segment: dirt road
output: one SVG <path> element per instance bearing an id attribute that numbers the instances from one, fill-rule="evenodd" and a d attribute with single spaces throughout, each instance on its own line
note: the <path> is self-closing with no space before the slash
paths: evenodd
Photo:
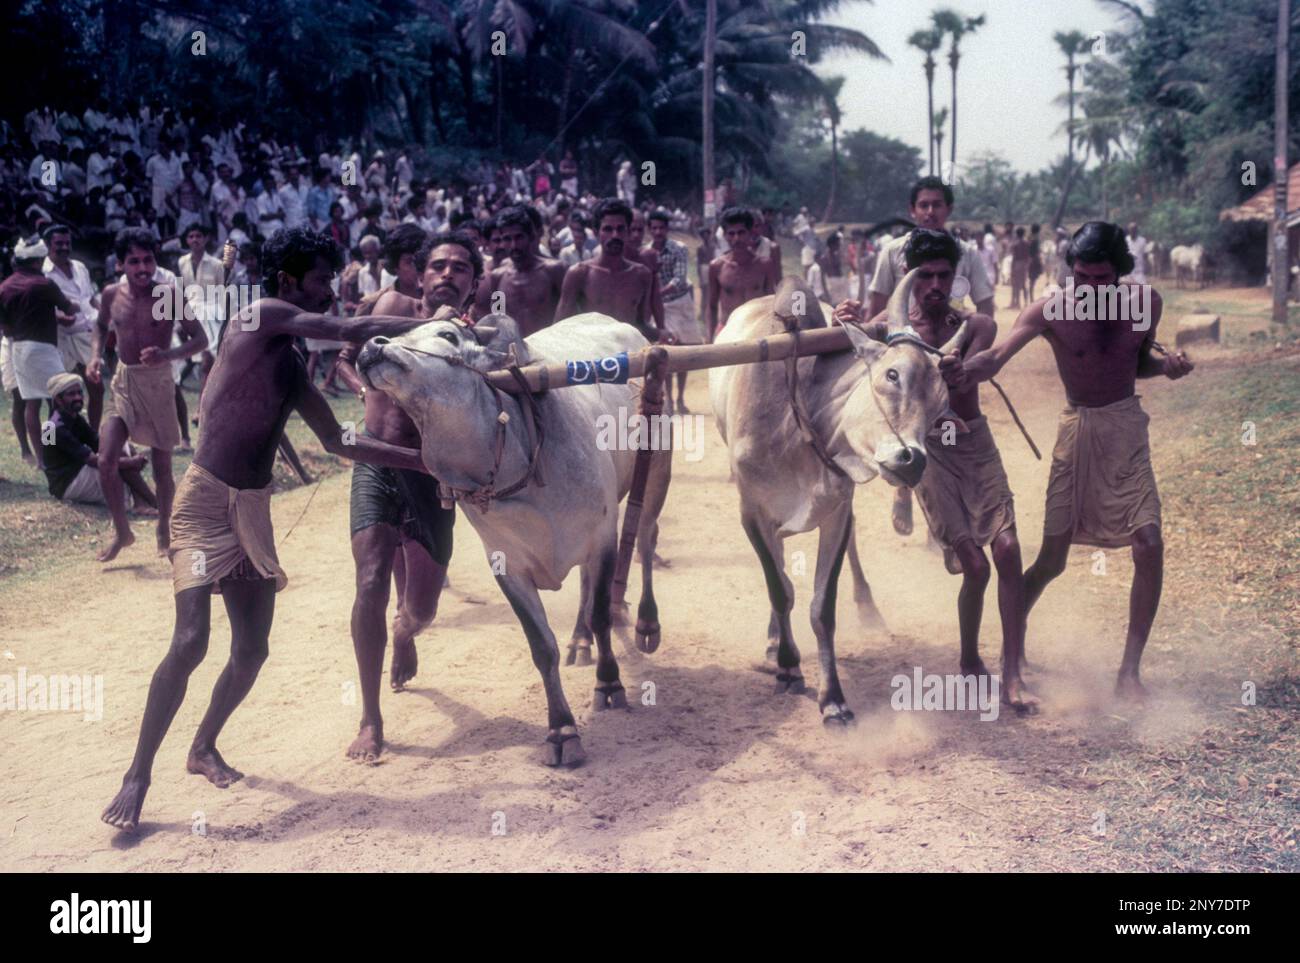
<path id="1" fill-rule="evenodd" d="M 1124 552 L 1107 552 L 1105 575 L 1096 575 L 1091 549 L 1076 548 L 1065 576 L 1048 589 L 1030 624 L 1031 684 L 1045 701 L 1041 715 L 981 721 L 975 712 L 894 712 L 889 681 L 897 673 L 957 671 L 956 594 L 960 583 L 925 546 L 924 527 L 902 540 L 888 526 L 891 490 L 878 480 L 858 491 L 861 554 L 889 631 L 868 633 L 859 628 L 847 590 L 840 594 L 840 674 L 860 725 L 839 738 L 822 731 L 814 697 L 773 696 L 771 678 L 751 668 L 763 656 L 768 609 L 758 565 L 741 530 L 724 448 L 709 418 L 702 461 L 677 459 L 659 549 L 672 566 L 656 577 L 665 639 L 658 653 L 644 657 L 626 640 L 616 645 L 633 709 L 596 715 L 587 708 L 594 668 L 565 668 L 563 677 L 590 759 L 580 770 L 556 772 L 537 763 L 545 719 L 543 694 L 520 629 L 494 584 L 472 526 L 459 520 L 449 592 L 434 627 L 419 639 L 420 669 L 411 691 L 383 696 L 389 747 L 380 766 L 366 767 L 343 757 L 359 718 L 349 626 L 353 575 L 347 535 L 348 475 L 275 497 L 275 523 L 290 584 L 278 598 L 270 660 L 221 740 L 221 750 L 248 778 L 223 792 L 184 771 L 185 752 L 225 657 L 229 625 L 215 603 L 211 646 L 159 755 L 139 839 L 119 836 L 98 821 L 131 757 L 149 678 L 171 635 L 172 599 L 167 568 L 140 542 L 104 570 L 89 561 L 58 576 L 0 590 L 0 671 L 103 675 L 106 699 L 102 722 L 66 712 L 0 712 L 0 868 L 7 870 L 460 870 L 667 869 L 1077 870 L 1249 866 L 1252 821 L 1230 814 L 1190 857 L 1168 858 L 1160 847 L 1161 808 L 1185 800 L 1149 778 L 1149 762 L 1172 755 L 1204 767 L 1206 732 L 1232 725 L 1248 657 L 1212 637 L 1172 637 L 1161 613 L 1144 668 L 1155 698 L 1141 711 L 1110 700 L 1122 645 L 1131 565 Z M 995 395 L 983 398 L 1016 496 L 1026 565 L 1037 551 L 1048 464 L 1035 461 Z M 1040 447 L 1050 452 L 1062 396 L 1042 342 L 1024 351 L 1002 378 Z M 816 539 L 808 535 L 787 543 L 787 559 L 806 552 L 806 575 L 796 575 L 796 631 L 812 681 L 817 651 L 807 621 Z M 552 626 L 563 642 L 575 618 L 577 576 L 546 600 Z M 1170 552 L 1165 606 L 1217 605 L 1182 588 L 1181 560 Z M 993 584 L 984 616 L 984 657 L 994 665 L 1000 641 Z M 688 399 L 695 412 L 708 411 L 704 378 L 693 374 Z M 1161 380 L 1142 386 L 1148 398 L 1196 388 Z M 1152 418 L 1158 474 L 1180 469 L 1161 460 L 1164 426 Z M 1170 530 L 1190 520 L 1166 517 Z"/>

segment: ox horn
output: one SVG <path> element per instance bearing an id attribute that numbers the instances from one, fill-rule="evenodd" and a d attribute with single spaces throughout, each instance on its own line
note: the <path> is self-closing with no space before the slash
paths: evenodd
<path id="1" fill-rule="evenodd" d="M 905 276 L 895 289 L 887 305 L 886 313 L 888 330 L 892 332 L 902 330 L 909 322 L 909 308 L 913 284 L 916 276 L 919 272 L 919 268 L 914 268 Z"/>
<path id="2" fill-rule="evenodd" d="M 940 349 L 942 355 L 947 355 L 953 353 L 960 353 L 963 341 L 967 333 L 969 325 L 968 320 L 963 320 L 956 332 Z"/>

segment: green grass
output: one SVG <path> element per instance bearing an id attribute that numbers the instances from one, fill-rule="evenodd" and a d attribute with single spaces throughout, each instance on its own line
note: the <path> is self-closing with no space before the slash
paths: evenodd
<path id="1" fill-rule="evenodd" d="M 0 541 L 0 581 L 25 580 L 53 572 L 94 552 L 106 541 L 112 529 L 107 510 L 101 507 L 60 503 L 49 494 L 45 476 L 21 461 L 19 446 L 11 427 L 11 399 L 7 396 L 0 398 L 0 480 Z M 350 463 L 328 453 L 301 419 L 294 415 L 285 429 L 309 473 L 315 478 L 345 470 Z M 338 421 L 361 422 L 364 407 L 354 396 L 329 399 Z M 273 478 L 279 492 L 299 486 L 300 482 L 282 458 L 276 458 Z M 132 518 L 138 540 L 151 537 L 154 520 L 147 518 Z M 193 457 L 176 451 L 173 456 L 173 475 L 179 481 Z M 191 417 L 198 412 L 198 392 L 188 389 L 184 392 Z M 191 428 L 192 441 L 198 442 L 201 428 Z"/>

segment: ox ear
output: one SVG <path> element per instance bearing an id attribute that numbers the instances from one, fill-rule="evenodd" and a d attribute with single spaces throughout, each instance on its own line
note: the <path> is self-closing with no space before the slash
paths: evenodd
<path id="1" fill-rule="evenodd" d="M 512 362 L 521 365 L 528 363 L 530 358 L 527 348 L 513 319 L 504 314 L 496 313 L 484 317 L 469 330 L 482 348 L 487 368 L 501 368 Z"/>
<path id="2" fill-rule="evenodd" d="M 833 455 L 833 460 L 850 478 L 855 484 L 864 484 L 872 480 L 878 474 L 856 453 L 850 449 Z"/>
<path id="3" fill-rule="evenodd" d="M 847 333 L 855 355 L 869 366 L 875 362 L 887 349 L 887 345 L 883 342 L 873 339 L 854 323 L 842 324 Z"/>

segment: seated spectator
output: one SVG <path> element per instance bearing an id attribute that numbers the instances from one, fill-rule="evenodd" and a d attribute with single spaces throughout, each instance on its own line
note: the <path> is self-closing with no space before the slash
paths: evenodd
<path id="1" fill-rule="evenodd" d="M 77 374 L 63 373 L 51 377 L 46 384 L 52 400 L 53 412 L 41 435 L 44 451 L 44 467 L 50 494 L 63 501 L 97 504 L 106 504 L 99 478 L 98 463 L 99 437 L 81 413 L 85 402 L 85 386 Z M 125 485 L 133 492 L 137 504 L 143 503 L 156 509 L 157 501 L 141 474 L 148 457 L 141 455 L 119 459 L 119 471 Z"/>

